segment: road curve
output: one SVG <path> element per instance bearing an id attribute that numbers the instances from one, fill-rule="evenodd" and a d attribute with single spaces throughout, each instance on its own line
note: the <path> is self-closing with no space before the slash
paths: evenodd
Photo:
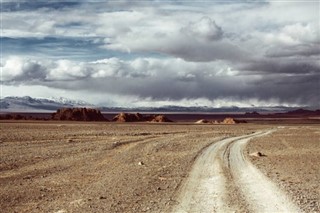
<path id="1" fill-rule="evenodd" d="M 245 202 L 248 207 L 245 207 L 245 211 L 262 212 L 300 212 L 299 208 L 292 204 L 285 194 L 278 189 L 275 185 L 249 162 L 243 155 L 243 150 L 247 142 L 254 137 L 259 137 L 270 133 L 275 130 L 262 131 L 247 135 L 228 138 L 214 143 L 204 150 L 198 157 L 195 162 L 187 180 L 181 186 L 177 200 L 177 204 L 171 211 L 175 213 L 198 212 L 233 212 L 244 208 L 241 203 Z M 232 202 L 229 195 L 234 192 L 228 190 L 233 184 L 241 194 L 240 198 L 245 200 L 241 202 Z"/>

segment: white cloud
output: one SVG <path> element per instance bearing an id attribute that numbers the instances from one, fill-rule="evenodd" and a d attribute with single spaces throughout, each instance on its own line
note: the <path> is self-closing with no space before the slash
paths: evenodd
<path id="1" fill-rule="evenodd" d="M 223 34 L 222 28 L 218 26 L 215 22 L 215 21 L 210 18 L 206 16 L 203 16 L 199 21 L 195 22 L 190 22 L 189 25 L 180 30 L 190 36 L 201 39 L 203 39 L 208 42 L 221 39 Z"/>
<path id="2" fill-rule="evenodd" d="M 13 79 L 13 78 L 22 74 L 23 72 L 22 67 L 24 63 L 24 62 L 23 58 L 15 57 L 11 57 L 7 59 L 2 68 L 2 77 L 4 81 L 9 81 Z"/>
<path id="3" fill-rule="evenodd" d="M 235 70 L 231 69 L 228 64 L 222 61 L 210 62 L 188 62 L 178 58 L 138 58 L 131 60 L 123 60 L 115 57 L 88 62 L 79 62 L 67 60 L 38 60 L 15 56 L 5 59 L 3 69 L 3 81 L 5 82 L 28 83 L 28 81 L 39 80 L 55 82 L 53 81 L 65 81 L 86 79 L 121 78 L 143 79 L 146 78 L 159 79 L 163 78 L 174 79 L 181 81 L 192 81 L 201 78 L 220 76 L 234 76 L 240 74 Z"/>
<path id="4" fill-rule="evenodd" d="M 288 46 L 293 45 L 297 45 L 309 43 L 315 43 L 320 41 L 319 35 L 319 31 L 315 25 L 313 24 L 308 24 L 304 25 L 301 23 L 296 23 L 294 24 L 286 25 L 282 27 L 279 31 L 275 31 L 261 35 L 267 44 L 276 45 L 286 45 Z"/>

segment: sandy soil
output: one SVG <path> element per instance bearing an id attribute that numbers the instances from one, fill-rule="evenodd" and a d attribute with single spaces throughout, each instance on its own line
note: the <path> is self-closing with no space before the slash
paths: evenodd
<path id="1" fill-rule="evenodd" d="M 32 122 L 22 123 L 1 123 L 0 150 L 0 198 L 1 212 L 161 212 L 167 211 L 177 204 L 177 192 L 181 184 L 187 177 L 193 163 L 199 152 L 212 143 L 222 138 L 248 134 L 261 129 L 266 129 L 264 125 L 253 125 L 247 124 L 230 126 L 224 125 L 143 124 L 87 123 Z"/>
<path id="2" fill-rule="evenodd" d="M 179 197 L 182 189 L 192 175 L 191 171 L 204 152 L 212 146 L 219 146 L 218 154 L 222 164 L 213 164 L 223 175 L 222 182 L 233 184 L 222 185 L 227 193 L 222 196 L 228 207 L 221 210 L 244 211 L 253 211 L 243 191 L 239 188 L 237 174 L 232 171 L 232 160 L 223 160 L 228 156 L 244 156 L 246 167 L 249 160 L 284 193 L 300 208 L 307 212 L 319 212 L 319 184 L 320 136 L 319 125 L 293 125 L 278 129 L 273 133 L 252 139 L 245 149 L 247 141 L 239 147 L 234 146 L 239 143 L 219 143 L 226 138 L 241 136 L 248 137 L 248 135 L 259 132 L 265 132 L 277 126 L 273 125 L 242 124 L 236 125 L 201 125 L 179 124 L 133 124 L 66 122 L 1 122 L 0 127 L 0 200 L 1 212 L 165 212 L 169 212 L 180 203 Z M 266 157 L 253 157 L 248 154 L 261 151 Z M 229 154 L 234 148 L 237 154 Z M 241 155 L 244 149 L 245 155 Z M 258 173 L 254 171 L 253 176 Z"/>
<path id="3" fill-rule="evenodd" d="M 255 166 L 273 181 L 277 186 L 288 194 L 295 203 L 297 205 L 305 212 L 320 212 L 320 139 L 319 125 L 298 125 L 300 126 L 293 125 L 280 128 L 272 134 L 262 137 L 253 139 L 247 147 L 247 154 L 253 153 L 259 151 L 266 155 L 265 157 L 249 157 Z"/>

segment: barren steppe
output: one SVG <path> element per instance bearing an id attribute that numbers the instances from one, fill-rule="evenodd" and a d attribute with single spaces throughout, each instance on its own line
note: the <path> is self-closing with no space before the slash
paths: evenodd
<path id="1" fill-rule="evenodd" d="M 320 130 L 319 125 L 293 125 L 291 126 L 284 126 L 279 128 L 271 134 L 258 138 L 252 140 L 246 150 L 247 154 L 254 153 L 258 151 L 262 152 L 266 156 L 262 157 L 258 157 L 250 156 L 250 159 L 256 167 L 260 170 L 275 183 L 277 184 L 279 188 L 286 192 L 299 207 L 305 212 L 320 212 Z"/>
<path id="2" fill-rule="evenodd" d="M 181 188 L 188 178 L 195 161 L 210 145 L 227 138 L 252 134 L 256 132 L 277 129 L 271 134 L 252 139 L 247 146 L 246 153 L 258 151 L 265 153 L 266 157 L 248 157 L 260 169 L 275 182 L 305 211 L 319 211 L 319 163 L 319 125 L 304 126 L 302 131 L 298 125 L 286 126 L 282 129 L 275 125 L 240 124 L 236 125 L 201 125 L 174 123 L 170 124 L 134 123 L 119 123 L 53 122 L 1 122 L 0 126 L 1 130 L 0 143 L 0 200 L 1 212 L 159 212 L 169 212 L 180 203 L 178 199 Z M 281 138 L 286 138 L 286 142 L 282 142 Z M 251 209 L 244 207 L 246 211 Z M 299 135 L 298 140 L 295 134 Z"/>

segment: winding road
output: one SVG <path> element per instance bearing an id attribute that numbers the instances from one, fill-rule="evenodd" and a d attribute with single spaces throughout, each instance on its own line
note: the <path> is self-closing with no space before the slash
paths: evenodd
<path id="1" fill-rule="evenodd" d="M 202 152 L 196 160 L 188 178 L 181 187 L 179 196 L 177 200 L 178 204 L 173 208 L 173 212 L 198 212 L 249 212 L 302 212 L 295 204 L 293 204 L 281 190 L 254 166 L 250 162 L 243 154 L 244 148 L 250 139 L 263 136 L 271 133 L 276 130 L 268 130 L 266 131 L 261 131 L 248 135 L 228 138 L 212 144 Z"/>

